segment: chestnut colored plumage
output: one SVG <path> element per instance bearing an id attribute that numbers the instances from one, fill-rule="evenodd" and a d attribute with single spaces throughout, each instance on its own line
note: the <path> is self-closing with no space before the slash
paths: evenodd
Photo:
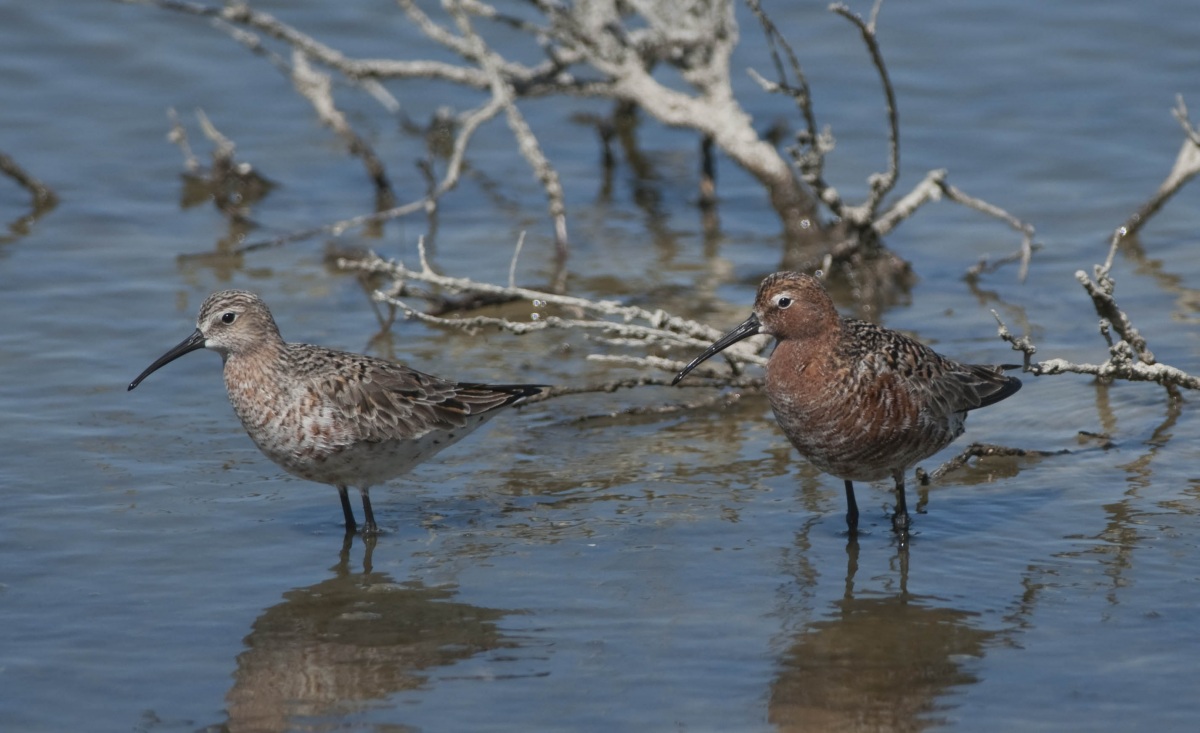
<path id="1" fill-rule="evenodd" d="M 349 485 L 360 489 L 365 517 L 364 534 L 374 534 L 377 529 L 368 493 L 369 487 L 400 475 L 469 434 L 506 406 L 543 391 L 540 385 L 489 385 L 456 382 L 425 374 L 396 363 L 368 356 L 284 341 L 267 306 L 255 293 L 230 289 L 209 295 L 200 309 L 196 331 L 149 366 L 127 388 L 132 391 L 147 375 L 183 355 L 204 347 L 219 352 L 224 360 L 224 379 L 230 401 L 250 437 L 266 456 L 293 475 L 337 487 L 348 532 L 354 532 L 356 524 L 347 493 Z"/>
<path id="2" fill-rule="evenodd" d="M 1002 373 L 1004 366 L 962 364 L 945 357 L 907 336 L 865 321 L 841 317 L 819 280 L 796 272 L 779 272 L 766 277 L 758 290 L 752 315 L 702 353 L 676 376 L 673 385 L 702 362 L 734 343 L 758 333 L 771 334 L 778 342 L 767 366 L 767 394 L 779 425 L 792 444 L 817 468 L 843 480 L 848 504 L 847 521 L 852 536 L 857 530 L 858 512 L 852 481 L 876 481 L 892 476 L 895 483 L 896 505 L 892 520 L 895 531 L 905 533 L 910 523 L 906 505 L 904 481 L 908 467 L 944 448 L 963 433 L 966 412 L 1004 400 L 1019 390 L 1022 382 Z"/>

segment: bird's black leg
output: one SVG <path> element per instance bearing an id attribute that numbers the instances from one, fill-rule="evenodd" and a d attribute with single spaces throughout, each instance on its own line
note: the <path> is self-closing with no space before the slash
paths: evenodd
<path id="1" fill-rule="evenodd" d="M 337 485 L 337 487 L 345 521 L 345 529 L 347 534 L 351 534 L 355 532 L 357 527 L 353 512 L 348 497 L 346 485 Z"/>
<path id="2" fill-rule="evenodd" d="M 847 503 L 847 512 L 846 517 L 849 533 L 852 537 L 857 534 L 859 513 L 853 487 L 852 481 L 845 479 L 845 491 Z"/>
<path id="3" fill-rule="evenodd" d="M 362 532 L 365 535 L 373 535 L 378 532 L 368 492 L 368 488 L 362 488 L 361 490 L 364 513 L 364 526 Z"/>
<path id="4" fill-rule="evenodd" d="M 907 533 L 911 523 L 906 504 L 904 471 L 901 469 L 894 474 L 895 480 L 895 488 L 896 500 L 895 511 L 892 518 L 893 530 L 899 533 Z"/>

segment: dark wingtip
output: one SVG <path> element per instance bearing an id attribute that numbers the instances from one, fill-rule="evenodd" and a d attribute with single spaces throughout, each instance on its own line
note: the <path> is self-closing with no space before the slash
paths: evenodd
<path id="1" fill-rule="evenodd" d="M 508 394 L 508 398 L 504 404 L 511 404 L 516 401 L 541 394 L 552 387 L 552 385 L 532 384 L 461 384 L 460 387 L 480 389 Z"/>
<path id="2" fill-rule="evenodd" d="M 997 385 L 995 390 L 983 397 L 978 407 L 986 407 L 1008 398 L 1020 390 L 1022 386 L 1022 381 L 1014 377 L 1005 376 L 997 374 L 995 378 Z"/>

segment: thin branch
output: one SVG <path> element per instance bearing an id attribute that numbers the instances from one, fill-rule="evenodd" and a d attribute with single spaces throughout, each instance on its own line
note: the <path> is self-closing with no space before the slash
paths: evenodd
<path id="1" fill-rule="evenodd" d="M 234 167 L 236 144 L 216 128 L 203 110 L 198 108 L 195 113 L 202 132 L 214 144 L 215 148 L 213 153 L 214 167 Z"/>
<path id="2" fill-rule="evenodd" d="M 509 126 L 518 143 L 518 148 L 542 185 L 547 198 L 550 214 L 554 223 L 557 273 L 554 284 L 555 292 L 565 291 L 566 277 L 565 265 L 568 253 L 566 214 L 563 191 L 558 174 L 547 158 L 526 120 L 515 104 L 513 88 L 501 72 L 502 60 L 488 47 L 483 39 L 474 29 L 460 1 L 451 1 L 449 8 L 464 39 L 469 45 L 469 51 L 488 75 L 493 98 L 503 105 Z"/>
<path id="3" fill-rule="evenodd" d="M 698 322 L 672 315 L 660 309 L 654 311 L 609 300 L 596 300 L 524 288 L 512 288 L 474 281 L 466 278 L 454 278 L 441 275 L 426 266 L 419 270 L 411 270 L 398 261 L 386 261 L 374 255 L 360 260 L 340 259 L 337 266 L 347 270 L 358 270 L 386 274 L 399 281 L 412 279 L 460 292 L 477 292 L 510 295 L 523 300 L 541 300 L 548 304 L 600 316 L 615 317 L 627 323 L 637 320 L 645 323 L 650 327 L 708 344 L 720 337 L 722 332 Z M 752 362 L 766 364 L 764 359 L 745 359 Z"/>
<path id="4" fill-rule="evenodd" d="M 1004 258 L 996 263 L 1020 261 L 1019 280 L 1023 282 L 1027 276 L 1032 256 L 1038 247 L 1034 242 L 1035 230 L 1032 225 L 1019 219 L 999 206 L 970 196 L 948 183 L 946 169 L 939 169 L 928 172 L 922 181 L 875 220 L 875 230 L 881 237 L 893 230 L 898 224 L 912 215 L 924 203 L 939 201 L 944 197 L 961 205 L 1002 221 L 1021 234 L 1022 242 L 1016 254 Z M 990 265 L 982 262 L 967 270 L 968 276 L 974 276 L 986 270 Z"/>
<path id="5" fill-rule="evenodd" d="M 671 331 L 622 322 L 544 316 L 532 321 L 524 322 L 489 316 L 458 317 L 450 318 L 422 312 L 389 293 L 381 292 L 376 296 L 377 300 L 392 305 L 408 318 L 436 325 L 452 327 L 472 334 L 485 327 L 496 328 L 520 335 L 550 329 L 595 330 L 641 344 L 654 343 L 683 345 L 704 348 L 710 343 L 703 340 L 685 337 Z M 664 360 L 656 363 L 646 362 L 642 364 L 677 371 L 682 368 L 687 362 Z M 345 260 L 339 260 L 338 265 L 344 268 L 350 263 Z M 506 291 L 522 291 L 518 288 L 505 288 Z"/>
<path id="6" fill-rule="evenodd" d="M 412 270 L 397 262 L 386 262 L 374 255 L 359 259 L 339 259 L 336 265 L 345 270 L 385 274 L 395 281 L 390 288 L 376 292 L 374 297 L 411 318 L 430 324 L 473 332 L 483 328 L 498 328 L 518 335 L 551 329 L 570 330 L 592 335 L 592 339 L 613 346 L 669 351 L 683 347 L 704 348 L 721 335 L 719 331 L 694 321 L 673 316 L 663 311 L 652 311 L 611 301 L 595 300 L 511 286 L 507 287 L 440 275 L 431 268 L 424 255 L 424 245 L 419 243 L 420 270 Z M 567 317 L 535 312 L 529 322 L 489 316 L 451 318 L 418 310 L 400 298 L 401 293 L 414 294 L 405 284 L 410 280 L 427 283 L 439 288 L 481 296 L 537 302 L 542 306 L 559 306 L 578 315 Z M 720 386 L 736 388 L 761 388 L 762 378 L 742 377 L 740 370 L 744 364 L 766 365 L 766 358 L 758 354 L 765 341 L 760 338 L 736 344 L 722 354 L 735 369 L 732 375 L 707 370 L 707 375 L 717 377 Z M 652 354 L 634 355 L 605 353 L 588 355 L 589 360 L 606 362 L 634 368 L 676 373 L 686 362 Z M 652 382 L 643 377 L 639 384 L 670 384 L 669 377 Z"/>
<path id="7" fill-rule="evenodd" d="M 356 227 L 373 225 L 419 212 L 428 210 L 435 200 L 456 186 L 460 178 L 469 141 L 477 129 L 485 122 L 495 117 L 504 107 L 493 98 L 480 107 L 463 116 L 444 175 L 433 194 L 423 198 L 382 211 L 347 218 L 331 223 L 292 232 L 269 239 L 249 243 L 235 250 L 238 254 L 276 247 L 321 236 L 340 236 L 347 231 Z"/>
<path id="8" fill-rule="evenodd" d="M 167 140 L 178 145 L 184 158 L 184 166 L 188 173 L 197 174 L 201 169 L 201 165 L 191 149 L 186 132 L 175 109 L 172 107 L 168 109 L 168 117 L 171 123 L 171 128 Z"/>
<path id="9" fill-rule="evenodd" d="M 1020 261 L 1018 280 L 1022 282 L 1026 280 L 1033 252 L 1037 249 L 1034 243 L 1035 230 L 1033 225 L 1019 219 L 1000 207 L 985 201 L 970 196 L 941 179 L 938 184 L 948 199 L 989 216 L 1000 220 L 1007 224 L 1021 235 L 1022 241 L 1018 253 L 1005 261 Z M 972 270 L 968 270 L 969 276 Z"/>
<path id="10" fill-rule="evenodd" d="M 1037 376 L 1044 376 L 1071 373 L 1090 375 L 1106 381 L 1119 380 L 1159 383 L 1170 391 L 1174 388 L 1200 389 L 1200 377 L 1193 376 L 1177 368 L 1159 363 L 1149 363 L 1139 360 L 1133 348 L 1124 339 L 1109 345 L 1109 359 L 1101 364 L 1077 364 L 1058 358 L 1034 363 L 1031 356 L 1038 351 L 1028 336 L 1018 338 L 1012 335 L 997 314 L 993 311 L 999 325 L 998 333 L 1001 339 L 1009 343 L 1014 350 L 1022 352 L 1025 357 L 1024 371 Z M 1105 333 L 1108 327 L 1108 321 L 1101 319 L 1101 333 Z"/>
<path id="11" fill-rule="evenodd" d="M 286 58 L 272 50 L 264 43 L 259 35 L 219 18 L 213 18 L 211 22 L 217 28 L 226 33 L 253 53 L 264 57 L 283 74 L 288 77 L 292 76 L 291 66 Z M 344 75 L 348 83 L 362 89 L 373 98 L 390 114 L 398 114 L 401 110 L 401 106 L 397 99 L 381 84 L 375 78 Z"/>
<path id="12" fill-rule="evenodd" d="M 1173 109 L 1172 114 L 1180 124 L 1185 134 L 1195 145 L 1200 146 L 1200 132 L 1191 124 L 1186 104 L 1182 94 L 1176 94 L 1176 107 Z"/>
<path id="13" fill-rule="evenodd" d="M 288 44 L 323 64 L 353 79 L 381 78 L 435 78 L 480 89 L 488 88 L 487 76 L 478 70 L 445 63 L 428 61 L 407 62 L 382 59 L 350 59 L 339 51 L 320 42 L 311 36 L 265 12 L 255 10 L 241 2 L 220 7 L 182 0 L 118 0 L 130 4 L 148 5 L 196 16 L 218 19 L 247 26 Z M 533 77 L 532 70 L 522 69 L 522 77 Z"/>
<path id="14" fill-rule="evenodd" d="M 1183 128 L 1185 136 L 1171 170 L 1166 178 L 1152 197 L 1135 212 L 1117 231 L 1117 237 L 1122 238 L 1134 236 L 1147 221 L 1177 192 L 1200 171 L 1200 132 L 1190 121 L 1187 108 L 1182 95 L 1178 95 L 1173 114 Z"/>
<path id="15" fill-rule="evenodd" d="M 1146 341 L 1132 323 L 1125 312 L 1118 307 L 1113 296 L 1116 285 L 1110 274 L 1114 256 L 1121 237 L 1117 232 L 1112 238 L 1108 255 L 1105 264 L 1094 266 L 1095 282 L 1081 270 L 1076 272 L 1075 276 L 1090 296 L 1096 311 L 1103 321 L 1107 321 L 1122 339 L 1130 344 L 1138 360 L 1153 365 L 1156 360 Z"/>
<path id="16" fill-rule="evenodd" d="M 804 122 L 805 130 L 797 134 L 797 147 L 792 153 L 803 180 L 812 187 L 836 216 L 841 216 L 841 200 L 823 178 L 823 169 L 826 154 L 833 149 L 832 136 L 823 136 L 819 130 L 812 104 L 811 90 L 798 58 L 789 43 L 763 10 L 759 0 L 745 0 L 761 25 L 776 74 L 777 82 L 768 81 L 751 68 L 748 72 L 768 93 L 781 93 L 790 96 L 797 107 Z M 781 55 L 786 56 L 793 80 L 789 81 Z"/>
<path id="17" fill-rule="evenodd" d="M 167 113 L 172 127 L 166 138 L 179 146 L 184 157 L 185 179 L 183 202 L 185 206 L 211 202 L 240 231 L 251 225 L 250 208 L 268 194 L 274 184 L 249 163 L 236 160 L 236 144 L 220 131 L 201 109 L 194 110 L 197 122 L 204 135 L 212 144 L 211 163 L 207 168 L 201 164 L 192 151 L 186 132 L 175 110 L 170 108 Z"/>
<path id="18" fill-rule="evenodd" d="M 895 95 L 875 32 L 875 22 L 881 5 L 877 2 L 872 11 L 869 24 L 843 4 L 837 2 L 829 7 L 831 11 L 847 19 L 858 28 L 879 74 L 886 101 L 889 141 L 889 152 L 888 167 L 885 173 L 872 175 L 869 179 L 870 193 L 867 200 L 859 207 L 853 207 L 853 212 L 859 213 L 858 222 L 862 225 L 872 221 L 882 200 L 894 187 L 898 177 L 899 165 L 899 130 L 898 115 Z"/>
<path id="19" fill-rule="evenodd" d="M 516 287 L 515 280 L 518 260 L 525 241 L 525 233 L 523 230 L 518 237 L 510 263 L 508 281 L 508 286 L 510 289 Z"/>
<path id="20" fill-rule="evenodd" d="M 394 205 L 394 196 L 391 184 L 384 165 L 368 142 L 353 129 L 343 113 L 337 108 L 332 95 L 332 83 L 329 76 L 316 70 L 308 61 L 304 53 L 299 50 L 293 50 L 292 61 L 292 81 L 297 91 L 309 101 L 321 122 L 331 128 L 346 144 L 350 153 L 361 159 L 375 187 L 379 208 L 388 209 Z"/>

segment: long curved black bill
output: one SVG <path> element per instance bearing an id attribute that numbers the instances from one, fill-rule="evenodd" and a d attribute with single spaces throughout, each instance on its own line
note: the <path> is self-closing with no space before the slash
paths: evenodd
<path id="1" fill-rule="evenodd" d="M 127 391 L 133 390 L 149 375 L 163 366 L 186 354 L 205 347 L 205 337 L 198 328 L 190 336 L 157 359 L 129 384 Z"/>
<path id="2" fill-rule="evenodd" d="M 737 342 L 760 333 L 761 324 L 756 315 L 752 314 L 746 320 L 723 336 L 681 370 L 672 382 L 672 386 L 677 384 L 691 371 L 700 364 L 724 349 Z"/>

